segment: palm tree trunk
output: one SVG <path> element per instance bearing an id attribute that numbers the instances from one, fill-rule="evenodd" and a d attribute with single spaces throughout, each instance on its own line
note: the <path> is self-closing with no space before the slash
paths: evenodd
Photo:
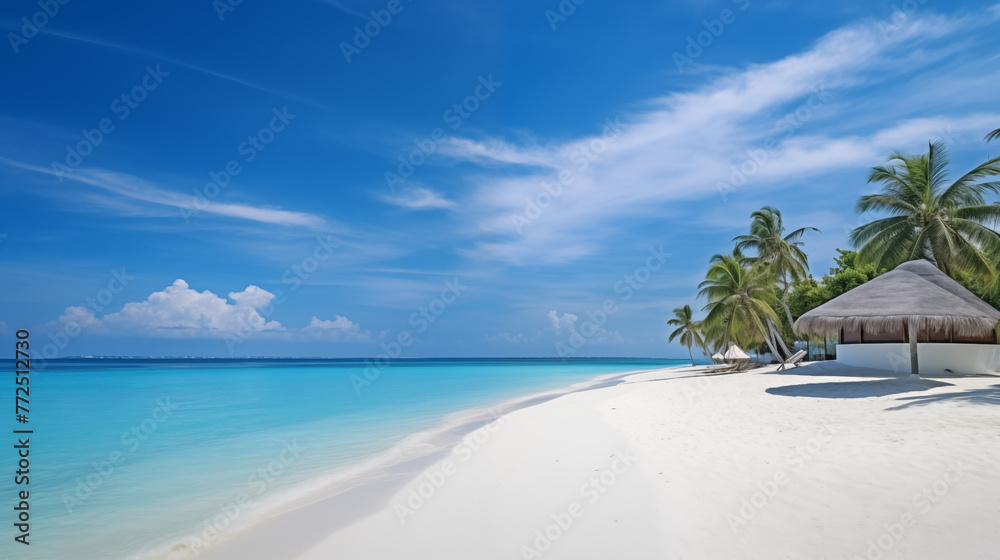
<path id="1" fill-rule="evenodd" d="M 784 357 L 776 353 L 775 356 L 784 359 L 786 359 L 791 356 L 788 348 L 783 339 L 777 331 L 774 326 L 772 322 L 768 319 L 767 324 L 770 333 L 781 347 L 784 353 Z"/>
<path id="2" fill-rule="evenodd" d="M 777 352 L 776 348 L 776 344 L 772 332 L 768 329 L 766 341 L 772 353 L 772 359 L 780 359 L 781 357 L 780 353 Z"/>
<path id="3" fill-rule="evenodd" d="M 786 314 L 786 318 L 788 319 L 790 327 L 794 324 L 794 321 L 790 312 L 790 309 L 787 304 L 784 298 L 781 302 L 782 305 Z"/>
<path id="4" fill-rule="evenodd" d="M 783 282 L 783 286 L 781 302 L 782 305 L 786 314 L 786 317 L 788 321 L 790 326 L 792 326 L 794 322 L 789 308 L 787 304 L 788 290 L 790 287 L 787 280 Z"/>
<path id="5" fill-rule="evenodd" d="M 691 345 L 690 344 L 688 345 L 689 351 L 689 355 L 691 360 L 692 366 L 693 368 L 695 365 L 695 363 L 693 359 L 693 354 L 691 349 Z"/>
<path id="6" fill-rule="evenodd" d="M 765 331 L 763 334 L 765 335 L 765 339 L 769 348 L 774 356 L 779 356 L 774 344 L 769 333 Z M 770 328 L 770 321 L 768 321 L 768 325 Z"/>

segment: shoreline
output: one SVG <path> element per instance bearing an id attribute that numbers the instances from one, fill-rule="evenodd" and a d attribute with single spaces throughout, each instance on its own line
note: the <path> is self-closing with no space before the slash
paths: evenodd
<path id="1" fill-rule="evenodd" d="M 258 559 L 325 560 L 332 558 L 490 559 L 703 558 L 906 558 L 910 560 L 992 557 L 997 530 L 982 520 L 1000 518 L 1000 418 L 1000 377 L 962 376 L 914 379 L 891 372 L 850 367 L 823 361 L 778 373 L 774 365 L 740 373 L 703 374 L 706 367 L 681 366 L 626 375 L 622 382 L 590 391 L 578 391 L 506 414 L 504 425 L 467 459 L 444 455 L 361 519 L 334 525 L 318 510 L 284 525 L 283 541 L 242 555 L 218 556 L 212 560 Z M 316 533 L 326 530 L 326 537 L 314 544 Z M 308 532 L 308 542 L 296 542 Z"/>
<path id="2" fill-rule="evenodd" d="M 592 378 L 554 389 L 531 393 L 502 401 L 493 406 L 470 409 L 448 414 L 433 428 L 411 433 L 393 447 L 285 491 L 271 501 L 278 501 L 261 514 L 224 529 L 220 538 L 195 546 L 196 538 L 166 544 L 133 557 L 137 560 L 177 560 L 196 557 L 212 560 L 222 560 L 255 557 L 272 542 L 287 542 L 287 535 L 290 530 L 298 534 L 297 541 L 303 544 L 311 534 L 318 540 L 327 534 L 331 528 L 345 526 L 375 511 L 397 490 L 420 475 L 426 468 L 445 457 L 466 437 L 512 412 L 538 405 L 569 394 L 611 386 L 623 382 L 624 378 L 645 372 L 667 370 L 682 366 L 667 367 L 598 375 Z M 322 528 L 312 526 L 303 518 L 322 517 L 325 522 Z M 289 552 L 285 546 L 277 555 L 284 558 Z"/>
<path id="3" fill-rule="evenodd" d="M 325 560 L 338 557 L 377 560 L 387 558 L 508 560 L 538 558 L 575 560 L 610 557 L 655 558 L 904 558 L 916 560 L 990 557 L 997 531 L 981 520 L 1000 518 L 1000 504 L 993 499 L 1000 490 L 1000 376 L 955 376 L 914 379 L 889 371 L 859 369 L 833 362 L 818 362 L 779 372 L 774 365 L 738 373 L 706 373 L 715 366 L 679 366 L 600 375 L 586 382 L 506 401 L 502 416 L 456 420 L 428 452 L 378 471 L 378 475 L 310 500 L 266 518 L 200 554 L 208 560 Z M 477 432 L 482 438 L 463 448 Z"/>

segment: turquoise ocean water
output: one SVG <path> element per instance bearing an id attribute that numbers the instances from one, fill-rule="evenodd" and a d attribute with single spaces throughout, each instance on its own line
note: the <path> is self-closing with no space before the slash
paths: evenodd
<path id="1" fill-rule="evenodd" d="M 241 528 L 277 508 L 366 467 L 419 448 L 420 433 L 431 433 L 468 410 L 486 408 L 517 397 L 568 386 L 605 374 L 681 365 L 681 360 L 603 359 L 556 360 L 507 359 L 399 360 L 380 370 L 369 384 L 362 384 L 366 362 L 353 360 L 310 360 L 83 359 L 56 361 L 31 377 L 31 547 L 13 543 L 12 511 L 7 508 L 7 533 L 0 546 L 0 558 L 60 560 L 163 558 L 165 553 L 219 538 L 208 526 Z M 11 504 L 14 497 L 11 473 L 4 476 L 4 504 Z M 14 436 L 8 431 L 6 462 L 15 467 Z"/>

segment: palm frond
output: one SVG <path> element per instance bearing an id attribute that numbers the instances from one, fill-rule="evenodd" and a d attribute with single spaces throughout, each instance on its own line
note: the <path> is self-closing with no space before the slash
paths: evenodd
<path id="1" fill-rule="evenodd" d="M 897 216 L 873 221 L 856 228 L 849 234 L 849 241 L 853 247 L 857 248 L 866 244 L 875 236 L 888 228 L 896 226 L 901 223 L 906 223 L 911 221 L 910 216 Z"/>
<path id="2" fill-rule="evenodd" d="M 930 192 L 935 193 L 940 191 L 947 177 L 947 169 L 949 162 L 946 145 L 943 141 L 939 140 L 929 144 L 927 156 L 927 164 L 928 186 Z"/>
<path id="3" fill-rule="evenodd" d="M 859 198 L 856 206 L 859 211 L 890 214 L 854 229 L 849 236 L 852 245 L 858 249 L 858 263 L 873 264 L 880 268 L 892 268 L 906 260 L 927 259 L 953 278 L 968 274 L 1000 286 L 997 276 L 997 257 L 1000 253 L 1000 234 L 990 228 L 1000 226 L 1000 205 L 986 203 L 986 195 L 1000 193 L 1000 182 L 988 178 L 1000 176 L 1000 157 L 989 160 L 974 168 L 949 185 L 947 181 L 948 155 L 943 142 L 932 142 L 925 154 L 916 155 L 894 152 L 886 164 L 872 168 L 868 181 L 881 183 L 881 192 Z M 988 139 L 1000 138 L 999 130 L 988 135 Z"/>
<path id="4" fill-rule="evenodd" d="M 856 209 L 858 213 L 879 212 L 885 212 L 897 214 L 915 214 L 919 212 L 918 206 L 914 202 L 908 201 L 896 196 L 881 194 L 874 194 L 861 197 L 856 204 Z"/>
<path id="5" fill-rule="evenodd" d="M 891 218 L 882 221 L 895 220 L 895 223 L 888 224 L 871 234 L 859 249 L 857 259 L 859 264 L 872 264 L 879 268 L 891 269 L 910 258 L 913 253 L 913 249 L 916 233 L 910 221 L 904 218 Z M 869 224 L 853 231 L 850 236 L 852 240 L 859 239 L 855 246 L 861 244 L 860 235 L 856 236 L 858 230 L 873 225 Z"/>
<path id="6" fill-rule="evenodd" d="M 822 233 L 818 228 L 812 227 L 804 227 L 793 231 L 784 237 L 784 241 L 789 243 L 798 242 L 804 235 L 808 231 L 813 231 L 818 233 Z"/>
<path id="7" fill-rule="evenodd" d="M 985 204 L 987 205 L 969 206 L 956 209 L 951 213 L 953 217 L 959 219 L 975 221 L 987 226 L 1000 226 L 1000 204 Z"/>
<path id="8" fill-rule="evenodd" d="M 941 202 L 943 206 L 956 206 L 979 205 L 984 204 L 984 196 L 988 193 L 1000 193 L 1000 182 L 992 182 L 978 183 L 979 180 L 1000 175 L 1000 156 L 989 160 L 978 166 L 964 175 L 952 184 L 941 196 Z"/>

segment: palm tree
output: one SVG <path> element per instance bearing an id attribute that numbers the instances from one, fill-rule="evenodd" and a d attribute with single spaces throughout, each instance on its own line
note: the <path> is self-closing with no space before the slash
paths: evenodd
<path id="1" fill-rule="evenodd" d="M 771 274 L 760 264 L 747 265 L 738 250 L 732 255 L 715 255 L 711 260 L 711 265 L 705 280 L 699 286 L 699 297 L 707 297 L 708 303 L 703 309 L 709 313 L 702 322 L 703 333 L 715 343 L 716 349 L 724 348 L 735 343 L 747 348 L 765 340 L 774 356 L 779 355 L 772 341 L 769 326 L 779 319 L 770 304 L 775 298 Z"/>
<path id="2" fill-rule="evenodd" d="M 688 347 L 692 366 L 695 366 L 692 350 L 691 349 L 693 344 L 698 345 L 700 349 L 705 349 L 705 343 L 700 332 L 700 323 L 693 320 L 692 310 L 689 304 L 682 307 L 672 310 L 676 318 L 668 320 L 667 325 L 679 327 L 669 335 L 668 342 L 673 342 L 674 338 L 680 337 L 680 342 Z"/>
<path id="3" fill-rule="evenodd" d="M 758 256 L 749 262 L 761 261 L 781 286 L 781 302 L 790 325 L 794 323 L 787 302 L 788 294 L 791 286 L 806 278 L 808 274 L 808 257 L 802 248 L 803 244 L 801 239 L 807 230 L 819 232 L 818 228 L 810 227 L 801 228 L 786 234 L 780 211 L 770 206 L 766 206 L 751 214 L 750 234 L 735 237 L 736 249 L 741 252 L 747 249 L 756 250 Z"/>
<path id="4" fill-rule="evenodd" d="M 986 141 L 989 142 L 996 139 L 1000 139 L 1000 128 L 997 129 L 989 133 L 985 138 Z"/>
<path id="5" fill-rule="evenodd" d="M 1000 205 L 986 203 L 985 194 L 1000 192 L 1000 182 L 978 182 L 982 179 L 1000 174 L 1000 157 L 984 162 L 949 185 L 946 180 L 947 154 L 944 143 L 930 143 L 927 154 L 913 155 L 895 152 L 889 158 L 889 164 L 872 168 L 868 183 L 882 183 L 882 192 L 862 197 L 856 205 L 859 212 L 884 212 L 891 216 L 870 222 L 853 230 L 849 239 L 855 247 L 859 247 L 857 264 L 873 264 L 880 268 L 891 269 L 903 262 L 919 259 L 929 260 L 945 273 L 954 278 L 964 273 L 992 283 L 997 279 L 996 265 L 988 255 L 1000 253 L 1000 234 L 990 227 L 1000 223 Z"/>

